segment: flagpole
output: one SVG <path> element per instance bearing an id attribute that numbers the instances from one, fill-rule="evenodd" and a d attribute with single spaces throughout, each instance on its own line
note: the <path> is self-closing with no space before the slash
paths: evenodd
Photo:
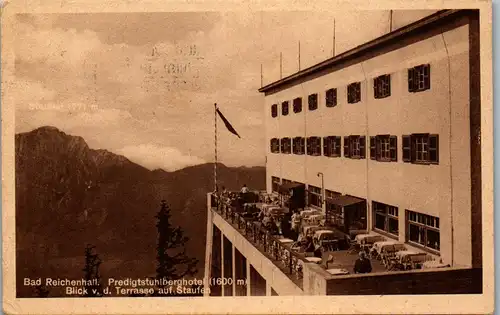
<path id="1" fill-rule="evenodd" d="M 217 192 L 217 103 L 214 103 L 214 120 L 215 134 L 214 142 L 215 153 L 214 174 L 214 192 Z"/>

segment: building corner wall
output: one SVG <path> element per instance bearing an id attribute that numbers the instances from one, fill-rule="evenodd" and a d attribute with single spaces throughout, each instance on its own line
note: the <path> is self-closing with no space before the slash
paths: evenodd
<path id="1" fill-rule="evenodd" d="M 211 204 L 211 194 L 207 194 L 207 218 L 206 241 L 205 259 L 204 276 L 204 282 L 205 290 L 204 295 L 209 297 L 210 292 L 209 287 L 210 289 L 209 281 L 211 274 L 212 253 L 213 229 L 212 215 Z"/>

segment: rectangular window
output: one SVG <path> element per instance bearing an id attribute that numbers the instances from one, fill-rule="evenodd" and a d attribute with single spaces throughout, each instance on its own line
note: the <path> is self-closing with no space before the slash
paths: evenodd
<path id="1" fill-rule="evenodd" d="M 279 153 L 280 151 L 280 143 L 279 139 L 275 138 L 272 138 L 270 142 L 271 153 Z"/>
<path id="2" fill-rule="evenodd" d="M 278 113 L 278 110 L 277 106 L 278 106 L 277 104 L 273 104 L 271 107 L 271 115 L 273 118 L 277 117 Z"/>
<path id="3" fill-rule="evenodd" d="M 328 90 L 327 90 L 325 94 L 325 97 L 326 107 L 333 107 L 337 105 L 337 90 L 336 88 L 332 88 Z"/>
<path id="4" fill-rule="evenodd" d="M 328 222 L 328 225 L 331 225 L 341 229 L 342 231 L 344 228 L 344 211 L 343 207 L 336 204 L 330 201 L 332 199 L 342 194 L 337 192 L 326 190 L 325 193 L 326 200 L 325 201 L 326 213 L 325 211 L 326 216 L 325 221 Z"/>
<path id="5" fill-rule="evenodd" d="M 298 155 L 302 155 L 305 154 L 305 138 L 301 137 L 295 137 L 293 140 L 293 153 Z"/>
<path id="6" fill-rule="evenodd" d="M 439 164 L 439 136 L 436 134 L 413 134 L 409 135 L 402 135 L 403 145 L 403 161 L 418 164 Z"/>
<path id="7" fill-rule="evenodd" d="M 323 138 L 323 154 L 324 156 L 333 157 L 340 157 L 341 155 L 341 137 L 337 136 L 329 136 Z"/>
<path id="8" fill-rule="evenodd" d="M 284 101 L 283 103 L 282 101 L 282 115 L 284 116 L 288 115 L 289 111 L 289 103 L 288 101 Z"/>
<path id="9" fill-rule="evenodd" d="M 318 107 L 318 94 L 312 94 L 308 96 L 308 106 L 309 110 L 316 110 Z"/>
<path id="10" fill-rule="evenodd" d="M 361 101 L 361 87 L 360 82 L 356 82 L 348 85 L 347 89 L 347 93 L 348 103 L 356 103 Z"/>
<path id="11" fill-rule="evenodd" d="M 389 74 L 387 74 L 375 78 L 374 81 L 374 98 L 377 99 L 385 98 L 391 95 L 390 82 L 391 84 L 391 78 Z"/>
<path id="12" fill-rule="evenodd" d="M 430 89 L 430 64 L 423 64 L 418 66 L 408 69 L 408 92 L 418 92 Z"/>
<path id="13" fill-rule="evenodd" d="M 348 157 L 354 159 L 364 159 L 366 155 L 365 140 L 365 136 L 353 135 L 345 137 L 344 138 L 344 157 Z"/>
<path id="14" fill-rule="evenodd" d="M 407 236 L 407 241 L 411 242 L 432 250 L 436 251 L 440 251 L 440 243 L 439 218 L 429 215 L 419 213 L 414 211 L 406 210 L 406 218 L 408 231 Z"/>
<path id="15" fill-rule="evenodd" d="M 318 187 L 313 186 L 309 185 L 308 188 L 309 205 L 321 208 L 322 206 L 322 200 L 321 189 Z"/>
<path id="16" fill-rule="evenodd" d="M 274 192 L 278 192 L 278 191 L 280 184 L 280 178 L 276 177 L 273 176 L 272 179 L 272 191 Z"/>
<path id="17" fill-rule="evenodd" d="M 317 156 L 321 155 L 321 139 L 320 137 L 316 137 L 312 136 L 314 137 L 308 137 L 307 140 L 307 153 L 308 155 Z"/>
<path id="18" fill-rule="evenodd" d="M 291 148 L 292 144 L 291 143 L 291 138 L 282 138 L 280 141 L 280 143 L 281 153 L 288 154 L 292 153 L 291 152 Z"/>
<path id="19" fill-rule="evenodd" d="M 298 113 L 302 111 L 302 98 L 298 97 L 300 98 L 295 98 L 293 101 L 293 109 L 294 113 Z"/>
<path id="20" fill-rule="evenodd" d="M 386 232 L 395 236 L 398 236 L 399 230 L 398 211 L 397 207 L 373 201 L 372 200 L 373 218 L 373 228 Z"/>
<path id="21" fill-rule="evenodd" d="M 370 159 L 380 161 L 397 161 L 397 137 L 389 135 L 379 135 L 370 137 Z"/>

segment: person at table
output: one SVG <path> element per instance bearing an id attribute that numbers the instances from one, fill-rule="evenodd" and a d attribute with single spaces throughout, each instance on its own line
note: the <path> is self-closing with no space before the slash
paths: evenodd
<path id="1" fill-rule="evenodd" d="M 311 253 L 309 252 L 314 252 L 315 248 L 312 238 L 313 237 L 307 236 L 305 240 L 305 252 Z"/>
<path id="2" fill-rule="evenodd" d="M 244 184 L 240 191 L 242 194 L 245 194 L 249 192 L 249 190 L 247 186 L 245 185 L 247 184 Z"/>
<path id="3" fill-rule="evenodd" d="M 228 192 L 225 186 L 222 186 L 222 191 L 221 195 L 224 197 L 228 197 Z"/>
<path id="4" fill-rule="evenodd" d="M 300 212 L 296 210 L 292 216 L 292 230 L 293 230 L 298 233 L 300 232 L 301 218 Z"/>
<path id="5" fill-rule="evenodd" d="M 321 244 L 319 242 L 314 245 L 314 256 L 318 258 L 322 258 L 323 254 L 323 252 Z"/>
<path id="6" fill-rule="evenodd" d="M 371 263 L 366 254 L 363 250 L 359 253 L 359 257 L 355 262 L 354 269 L 354 273 L 369 273 L 373 270 L 372 269 Z"/>

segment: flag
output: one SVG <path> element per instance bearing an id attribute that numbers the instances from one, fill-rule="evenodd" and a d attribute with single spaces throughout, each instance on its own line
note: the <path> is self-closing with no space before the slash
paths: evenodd
<path id="1" fill-rule="evenodd" d="M 223 121 L 225 125 L 228 130 L 229 131 L 240 138 L 241 138 L 240 136 L 233 127 L 230 123 L 219 110 L 217 107 L 216 111 L 217 113 Z"/>

